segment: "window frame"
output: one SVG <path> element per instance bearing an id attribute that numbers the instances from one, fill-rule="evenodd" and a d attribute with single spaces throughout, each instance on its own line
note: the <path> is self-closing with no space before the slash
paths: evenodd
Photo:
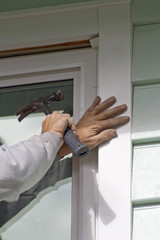
<path id="1" fill-rule="evenodd" d="M 35 83 L 54 81 L 60 81 L 66 79 L 74 79 L 74 97 L 73 115 L 76 123 L 91 103 L 96 95 L 96 64 L 97 52 L 92 49 L 87 49 L 85 50 L 80 50 L 57 53 L 49 53 L 36 55 L 17 57 L 13 59 L 5 59 L 1 61 L 1 66 L 0 87 L 3 87 Z M 90 169 L 94 168 L 95 170 L 97 163 L 97 157 L 96 159 L 92 152 L 89 157 L 80 160 L 74 156 L 73 162 L 72 185 L 72 239 L 81 239 L 79 229 L 83 227 L 82 221 L 90 222 L 86 217 L 88 216 L 85 212 L 87 202 L 92 205 L 93 210 L 92 214 L 92 218 L 95 218 L 95 188 L 90 178 L 90 176 L 94 177 Z M 88 193 L 88 188 L 92 186 L 90 193 Z M 45 66 L 41 66 L 45 61 Z M 7 67 L 3 74 L 6 65 Z"/>

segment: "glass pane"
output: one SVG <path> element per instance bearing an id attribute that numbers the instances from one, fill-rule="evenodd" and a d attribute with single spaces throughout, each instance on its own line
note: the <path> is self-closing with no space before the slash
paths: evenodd
<path id="1" fill-rule="evenodd" d="M 73 114 L 73 84 L 72 80 L 67 80 L 69 81 L 53 82 L 54 83 L 37 84 L 0 89 L 0 137 L 4 140 L 5 144 L 10 145 L 15 143 L 21 140 L 27 139 L 34 134 L 39 134 L 41 131 L 41 123 L 45 116 L 44 114 L 39 111 L 26 117 L 21 123 L 19 123 L 15 114 L 16 111 L 27 105 L 34 100 L 42 96 L 47 96 L 60 89 L 64 95 L 64 100 L 58 102 L 54 102 L 49 105 L 51 110 L 58 110 L 63 111 L 67 113 Z"/>
<path id="2" fill-rule="evenodd" d="M 68 112 L 72 115 L 73 97 L 73 81 L 72 79 L 70 80 L 46 83 L 32 84 L 20 86 L 11 87 L 3 88 L 0 89 L 0 116 L 14 116 L 16 111 L 25 106 L 35 99 L 36 99 L 42 96 L 47 96 L 60 89 L 64 95 L 64 100 L 59 102 L 54 102 L 50 104 L 50 108 L 53 110 L 64 110 L 64 112 Z"/>
<path id="3" fill-rule="evenodd" d="M 156 144 L 152 145 L 147 145 L 136 147 L 134 148 L 133 161 L 133 171 L 132 192 L 132 196 L 133 200 L 147 199 L 158 198 L 160 197 L 160 163 L 159 159 L 160 153 L 160 144 Z"/>
<path id="4" fill-rule="evenodd" d="M 133 228 L 133 240 L 159 240 L 160 238 L 160 206 L 155 206 L 151 207 L 137 208 L 134 209 Z"/>
<path id="5" fill-rule="evenodd" d="M 44 239 L 48 240 L 52 239 L 67 240 L 71 240 L 71 200 L 72 178 L 72 158 L 65 158 L 59 161 L 55 161 L 49 170 L 41 180 L 33 188 L 22 194 L 17 202 L 12 203 L 0 202 L 0 230 L 2 239 L 13 240 Z M 64 95 L 64 100 L 50 105 L 51 110 L 60 110 L 72 114 L 73 110 L 73 80 L 66 80 L 68 81 L 53 82 L 42 84 L 27 85 L 0 89 L 0 136 L 4 141 L 6 145 L 10 145 L 25 139 L 27 139 L 34 134 L 40 134 L 41 130 L 41 123 L 45 116 L 43 113 L 34 113 L 28 116 L 20 123 L 18 121 L 15 112 L 35 99 L 40 97 L 49 95 L 60 88 Z"/>

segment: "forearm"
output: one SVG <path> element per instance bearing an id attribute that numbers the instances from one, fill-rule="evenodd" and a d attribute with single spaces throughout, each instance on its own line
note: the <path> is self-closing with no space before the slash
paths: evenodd
<path id="1" fill-rule="evenodd" d="M 7 201 L 16 201 L 21 193 L 29 189 L 37 183 L 43 176 L 51 166 L 58 151 L 60 147 L 61 143 L 60 137 L 52 133 L 48 132 L 40 136 L 35 136 L 30 139 L 26 141 L 21 142 L 11 147 L 1 146 L 0 151 L 0 201 L 4 200 Z"/>

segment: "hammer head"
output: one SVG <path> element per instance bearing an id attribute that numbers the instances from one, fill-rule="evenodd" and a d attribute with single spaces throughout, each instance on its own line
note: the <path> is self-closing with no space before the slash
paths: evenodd
<path id="1" fill-rule="evenodd" d="M 21 121 L 27 116 L 31 113 L 36 112 L 34 111 L 40 110 L 46 114 L 47 115 L 52 113 L 48 106 L 49 104 L 55 101 L 60 101 L 64 99 L 64 97 L 61 91 L 59 89 L 57 92 L 53 92 L 51 95 L 47 96 L 43 96 L 35 100 L 26 106 L 16 112 L 16 115 L 20 115 L 18 119 L 20 123 L 20 121 Z"/>

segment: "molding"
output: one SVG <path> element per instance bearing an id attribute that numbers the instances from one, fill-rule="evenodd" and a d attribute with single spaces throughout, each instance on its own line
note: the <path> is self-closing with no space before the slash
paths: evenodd
<path id="1" fill-rule="evenodd" d="M 1 59 L 0 72 L 1 72 L 0 83 L 1 87 L 21 84 L 28 83 L 32 83 L 65 79 L 70 79 L 73 77 L 75 81 L 74 84 L 74 118 L 76 122 L 79 119 L 91 103 L 96 95 L 96 64 L 97 54 L 95 50 L 91 49 L 84 50 L 80 50 L 56 53 L 51 53 L 20 57 Z M 94 235 L 96 218 L 95 214 L 96 212 L 97 193 L 96 195 L 97 186 L 96 182 L 97 162 L 97 149 L 84 159 L 80 161 L 75 156 L 73 162 L 72 205 L 72 239 L 87 240 L 92 240 L 91 229 Z M 93 209 L 93 212 L 88 212 L 88 208 Z M 65 71 L 69 68 L 69 72 Z"/>
<path id="2" fill-rule="evenodd" d="M 98 32 L 98 13 L 96 8 L 80 10 L 77 7 L 77 11 L 64 12 L 55 14 L 49 12 L 38 14 L 26 15 L 11 15 L 6 18 L 0 20 L 0 30 L 1 34 L 0 45 L 0 51 L 6 51 L 15 49 L 30 48 L 40 46 L 44 46 L 58 44 L 68 42 L 88 40 L 93 38 L 97 36 Z"/>
<path id="3" fill-rule="evenodd" d="M 32 47 L 24 48 L 12 49 L 1 51 L 0 49 L 0 58 L 9 57 L 22 56 L 35 54 L 39 54 L 43 53 L 52 52 L 71 50 L 76 49 L 89 48 L 91 47 L 91 43 L 89 43 L 93 40 L 89 41 L 90 40 L 84 40 L 82 41 L 74 41 L 61 43 L 48 45 Z"/>
<path id="4" fill-rule="evenodd" d="M 22 10 L 0 13 L 0 20 L 19 18 L 44 15 L 54 14 L 66 12 L 88 9 L 90 9 L 102 6 L 111 5 L 124 4 L 129 3 L 132 1 L 130 0 L 123 1 L 119 0 L 97 0 L 95 1 L 94 1 L 86 3 L 82 3 L 68 4 L 55 6 L 47 7 L 35 8 Z"/>
<path id="5" fill-rule="evenodd" d="M 99 147 L 98 156 L 98 191 L 99 195 L 98 202 L 97 227 L 98 231 L 96 239 L 104 240 L 107 239 L 116 239 L 131 240 L 131 200 L 130 196 L 131 164 L 131 134 L 130 136 L 131 128 L 131 123 L 129 123 L 124 126 L 117 129 L 118 138 L 114 139 L 108 144 L 104 144 Z M 115 96 L 117 100 L 116 106 L 126 103 L 129 111 L 124 114 L 130 116 L 131 112 L 131 81 L 130 76 L 131 54 L 131 35 L 130 12 L 130 4 L 125 5 L 119 5 L 99 8 L 99 24 L 100 40 L 98 61 L 99 59 L 98 68 L 98 82 L 99 84 L 98 93 L 101 97 L 102 101 L 111 96 Z"/>
<path id="6" fill-rule="evenodd" d="M 98 37 L 91 39 L 90 42 L 92 48 L 96 50 L 97 49 L 99 48 L 99 37 Z"/>
<path id="7" fill-rule="evenodd" d="M 159 24 L 160 22 L 160 18 L 156 18 L 154 19 L 147 19 L 141 20 L 137 19 L 139 20 L 133 19 L 132 18 L 132 22 L 135 27 L 140 26 L 150 25 L 155 24 Z"/>

